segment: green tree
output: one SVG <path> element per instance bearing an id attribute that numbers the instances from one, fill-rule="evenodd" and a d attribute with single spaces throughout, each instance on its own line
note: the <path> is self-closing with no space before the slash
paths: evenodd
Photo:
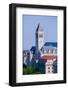
<path id="1" fill-rule="evenodd" d="M 37 71 L 34 67 L 28 67 L 23 69 L 23 74 L 41 74 L 41 73 Z"/>

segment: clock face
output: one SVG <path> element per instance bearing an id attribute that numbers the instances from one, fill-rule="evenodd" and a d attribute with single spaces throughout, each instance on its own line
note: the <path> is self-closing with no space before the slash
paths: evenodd
<path id="1" fill-rule="evenodd" d="M 43 37 L 42 33 L 41 35 L 40 33 L 39 37 Z"/>

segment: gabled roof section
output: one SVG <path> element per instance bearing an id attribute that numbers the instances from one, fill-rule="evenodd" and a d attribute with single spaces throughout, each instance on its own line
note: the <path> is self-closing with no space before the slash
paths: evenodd
<path id="1" fill-rule="evenodd" d="M 33 45 L 30 50 L 33 51 L 37 50 L 36 49 L 35 45 L 34 47 Z"/>
<path id="2" fill-rule="evenodd" d="M 43 45 L 46 46 L 50 46 L 57 47 L 57 42 L 47 42 Z"/>
<path id="3" fill-rule="evenodd" d="M 46 42 L 42 48 L 41 49 L 41 50 L 49 48 L 57 48 L 57 42 Z"/>
<path id="4" fill-rule="evenodd" d="M 44 60 L 52 60 L 57 58 L 57 56 L 52 55 L 54 56 L 51 56 L 47 55 L 49 56 L 46 55 L 44 56 L 42 56 L 41 59 Z"/>

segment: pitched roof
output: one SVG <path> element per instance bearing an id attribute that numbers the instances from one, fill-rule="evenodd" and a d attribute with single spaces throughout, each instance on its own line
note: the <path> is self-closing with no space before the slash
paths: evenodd
<path id="1" fill-rule="evenodd" d="M 34 47 L 33 45 L 30 50 L 33 51 L 37 50 L 36 49 L 35 45 Z"/>
<path id="2" fill-rule="evenodd" d="M 52 60 L 58 57 L 53 55 L 52 56 L 46 55 L 45 55 L 40 58 L 43 60 Z"/>
<path id="3" fill-rule="evenodd" d="M 23 53 L 26 53 L 27 52 L 28 54 L 29 50 L 23 50 Z"/>
<path id="4" fill-rule="evenodd" d="M 49 48 L 50 49 L 57 48 L 57 42 L 46 42 L 41 49 L 42 50 Z"/>
<path id="5" fill-rule="evenodd" d="M 50 46 L 57 47 L 57 42 L 47 42 L 43 45 L 46 46 Z"/>

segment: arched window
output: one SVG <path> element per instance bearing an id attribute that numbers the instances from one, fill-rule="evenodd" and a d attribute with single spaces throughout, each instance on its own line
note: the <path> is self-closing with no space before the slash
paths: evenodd
<path id="1" fill-rule="evenodd" d="M 46 51 L 47 55 L 49 53 L 49 49 L 47 49 Z"/>
<path id="2" fill-rule="evenodd" d="M 51 49 L 51 54 L 53 54 L 53 49 Z"/>

